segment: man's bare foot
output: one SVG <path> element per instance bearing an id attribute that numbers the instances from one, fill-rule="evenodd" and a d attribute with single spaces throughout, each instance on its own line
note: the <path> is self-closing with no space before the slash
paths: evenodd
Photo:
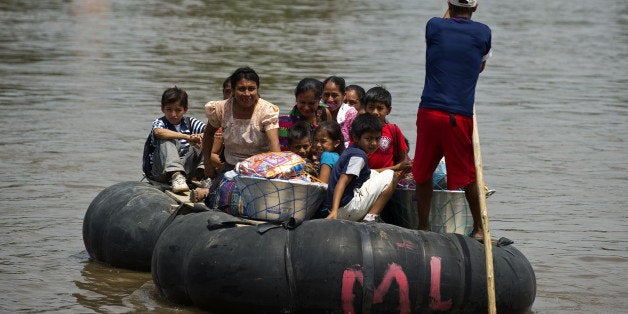
<path id="1" fill-rule="evenodd" d="M 485 240 L 484 239 L 484 237 L 483 230 L 479 229 L 475 230 L 473 230 L 470 235 L 470 236 L 476 240 L 481 241 Z"/>
<path id="2" fill-rule="evenodd" d="M 430 227 L 428 226 L 423 226 L 419 225 L 417 229 L 418 230 L 424 231 L 428 232 L 431 231 Z"/>

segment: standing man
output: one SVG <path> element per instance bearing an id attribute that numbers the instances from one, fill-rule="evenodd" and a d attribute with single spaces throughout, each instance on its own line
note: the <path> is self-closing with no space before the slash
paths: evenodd
<path id="1" fill-rule="evenodd" d="M 491 32 L 488 26 L 471 20 L 472 13 L 476 11 L 478 5 L 476 0 L 448 0 L 448 10 L 443 18 L 431 18 L 426 25 L 426 71 L 424 87 L 417 115 L 417 140 L 412 171 L 417 184 L 416 188 L 417 204 L 420 230 L 429 230 L 429 214 L 433 189 L 432 176 L 440 160 L 444 156 L 446 161 L 448 190 L 463 188 L 474 220 L 474 226 L 471 236 L 479 240 L 483 236 L 472 141 L 473 123 L 473 108 L 476 84 L 480 73 L 484 68 L 486 60 L 491 55 Z"/>

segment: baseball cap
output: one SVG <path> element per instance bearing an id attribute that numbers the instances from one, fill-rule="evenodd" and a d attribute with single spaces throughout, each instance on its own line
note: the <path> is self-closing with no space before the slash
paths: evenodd
<path id="1" fill-rule="evenodd" d="M 463 7 L 475 7 L 477 4 L 477 0 L 449 0 L 447 1 L 453 5 Z"/>

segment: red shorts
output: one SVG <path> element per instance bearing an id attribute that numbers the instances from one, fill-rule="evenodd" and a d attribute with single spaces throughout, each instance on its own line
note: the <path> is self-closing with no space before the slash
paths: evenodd
<path id="1" fill-rule="evenodd" d="M 419 108 L 417 115 L 417 136 L 412 171 L 416 183 L 424 183 L 432 179 L 435 170 L 441 158 L 445 157 L 447 176 L 447 188 L 454 191 L 476 181 L 476 173 L 472 140 L 473 118 L 457 114 L 453 116 L 455 120 L 455 127 L 450 113 L 438 110 Z"/>

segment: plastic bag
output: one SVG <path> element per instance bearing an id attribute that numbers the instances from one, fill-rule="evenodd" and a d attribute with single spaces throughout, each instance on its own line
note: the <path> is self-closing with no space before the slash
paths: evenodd
<path id="1" fill-rule="evenodd" d="M 235 169 L 237 173 L 248 176 L 252 176 L 273 179 L 271 178 L 288 179 L 300 176 L 305 166 L 305 160 L 295 153 L 288 151 L 282 152 L 271 152 L 254 155 L 236 164 Z"/>
<path id="2" fill-rule="evenodd" d="M 437 167 L 433 175 L 433 186 L 435 190 L 447 190 L 447 172 L 446 167 L 445 160 L 446 159 L 442 158 Z"/>

